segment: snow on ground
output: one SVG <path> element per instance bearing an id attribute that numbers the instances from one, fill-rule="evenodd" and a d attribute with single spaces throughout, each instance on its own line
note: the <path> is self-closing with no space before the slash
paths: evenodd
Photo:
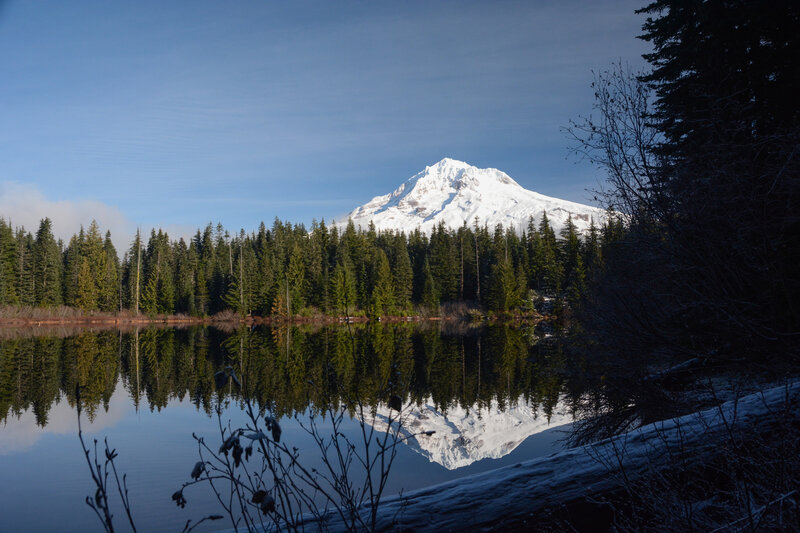
<path id="1" fill-rule="evenodd" d="M 670 451 L 689 446 L 694 452 L 693 457 L 698 458 L 715 447 L 714 435 L 719 435 L 733 419 L 744 427 L 754 426 L 786 401 L 793 402 L 795 409 L 800 396 L 800 381 L 743 397 L 737 401 L 728 401 L 719 406 L 675 419 L 657 422 L 618 436 L 496 470 L 467 477 L 407 493 L 402 496 L 384 500 L 379 507 L 379 530 L 393 529 L 459 531 L 467 524 L 473 530 L 489 526 L 501 519 L 528 518 L 539 510 L 616 487 L 615 465 L 624 463 L 626 476 L 633 478 L 668 464 Z M 333 530 L 343 529 L 335 517 L 326 525 Z"/>

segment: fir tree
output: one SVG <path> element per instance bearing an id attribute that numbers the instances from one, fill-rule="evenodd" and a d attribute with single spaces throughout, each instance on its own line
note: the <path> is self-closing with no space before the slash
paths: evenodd
<path id="1" fill-rule="evenodd" d="M 562 231 L 562 248 L 564 284 L 569 301 L 574 304 L 578 302 L 585 292 L 586 286 L 586 275 L 583 261 L 582 246 L 577 234 L 576 227 L 569 216 L 567 222 L 567 224 Z"/>
<path id="2" fill-rule="evenodd" d="M 555 295 L 560 293 L 563 273 L 563 269 L 558 257 L 558 247 L 554 231 L 550 225 L 546 212 L 542 216 L 539 227 L 539 249 L 534 253 L 536 262 L 538 266 L 537 290 L 545 294 Z"/>
<path id="3" fill-rule="evenodd" d="M 104 261 L 100 264 L 103 269 L 100 273 L 98 297 L 100 309 L 104 311 L 110 311 L 119 310 L 121 306 L 120 295 L 120 275 L 119 271 L 120 267 L 116 250 L 111 240 L 111 233 L 107 230 L 103 244 L 103 249 Z"/>
<path id="4" fill-rule="evenodd" d="M 286 276 L 289 286 L 292 310 L 296 313 L 305 307 L 306 281 L 305 272 L 302 249 L 296 242 L 292 249 L 287 269 Z"/>
<path id="5" fill-rule="evenodd" d="M 37 232 L 33 250 L 34 270 L 35 305 L 45 307 L 57 306 L 62 304 L 62 285 L 61 281 L 62 269 L 61 252 L 52 232 L 52 223 L 48 217 L 41 221 Z"/>
<path id="6" fill-rule="evenodd" d="M 432 232 L 430 240 L 430 268 L 441 299 L 447 301 L 456 299 L 458 295 L 458 262 L 456 258 L 456 250 L 451 232 L 440 222 Z"/>
<path id="7" fill-rule="evenodd" d="M 34 246 L 34 241 L 32 235 L 24 231 L 24 228 L 19 228 L 16 233 L 17 253 L 16 252 L 17 270 L 16 274 L 17 278 L 16 291 L 20 305 L 31 306 L 35 305 L 34 266 L 33 250 Z"/>
<path id="8" fill-rule="evenodd" d="M 425 307 L 431 312 L 438 314 L 439 304 L 440 301 L 438 292 L 427 257 L 423 264 L 423 280 L 421 300 L 422 305 Z"/>
<path id="9" fill-rule="evenodd" d="M 413 287 L 413 270 L 406 243 L 406 237 L 401 234 L 397 234 L 392 240 L 392 268 L 394 291 L 394 301 L 399 310 L 406 311 L 411 308 L 411 299 Z"/>
<path id="10" fill-rule="evenodd" d="M 13 230 L 10 224 L 0 217 L 0 304 L 7 305 L 15 305 L 19 303 L 16 288 L 16 275 L 17 263 L 16 259 L 17 245 Z"/>
<path id="11" fill-rule="evenodd" d="M 394 309 L 394 289 L 392 281 L 392 275 L 387 257 L 383 250 L 379 249 L 376 252 L 375 266 L 376 278 L 372 293 L 372 312 L 374 316 L 380 316 L 390 314 Z"/>
<path id="12" fill-rule="evenodd" d="M 97 284 L 90 264 L 90 260 L 86 257 L 79 257 L 80 262 L 77 271 L 77 277 L 75 291 L 75 300 L 74 305 L 80 309 L 85 311 L 89 311 L 97 309 L 98 305 Z"/>
<path id="13" fill-rule="evenodd" d="M 335 266 L 332 278 L 333 287 L 332 290 L 334 311 L 338 313 L 351 314 L 356 300 L 356 290 L 355 275 L 349 259 L 345 255 Z"/>

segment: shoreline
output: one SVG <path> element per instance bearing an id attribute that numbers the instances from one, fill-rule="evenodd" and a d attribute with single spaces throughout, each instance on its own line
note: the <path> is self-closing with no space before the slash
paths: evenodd
<path id="1" fill-rule="evenodd" d="M 497 316 L 483 314 L 477 319 L 460 315 L 428 316 L 420 315 L 398 316 L 383 316 L 376 319 L 365 316 L 335 316 L 323 315 L 284 317 L 241 316 L 228 314 L 204 317 L 181 315 L 151 315 L 77 314 L 73 316 L 22 316 L 0 317 L 0 328 L 58 327 L 63 326 L 88 327 L 120 327 L 157 325 L 166 326 L 183 326 L 244 325 L 248 326 L 263 325 L 320 325 L 384 323 L 463 322 L 486 323 L 537 323 L 554 319 L 555 317 L 536 314 Z"/>

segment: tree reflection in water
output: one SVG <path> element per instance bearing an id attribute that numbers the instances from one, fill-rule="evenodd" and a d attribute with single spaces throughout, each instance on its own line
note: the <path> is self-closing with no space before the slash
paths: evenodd
<path id="1" fill-rule="evenodd" d="M 480 409 L 499 405 L 501 410 L 521 400 L 538 407 L 549 419 L 564 390 L 563 371 L 564 357 L 558 344 L 538 337 L 531 327 L 447 327 L 404 324 L 373 324 L 354 327 L 313 327 L 241 328 L 228 331 L 207 327 L 134 329 L 126 331 L 38 331 L 36 335 L 25 336 L 28 332 L 4 332 L 0 345 L 0 419 L 4 421 L 32 409 L 38 425 L 46 427 L 51 406 L 64 397 L 74 407 L 76 385 L 81 385 L 83 410 L 91 421 L 100 408 L 107 410 L 109 401 L 117 386 L 125 387 L 137 408 L 163 409 L 171 399 L 190 398 L 196 407 L 210 414 L 213 408 L 214 373 L 231 364 L 252 386 L 252 397 L 280 417 L 304 411 L 308 405 L 338 404 L 342 397 L 359 398 L 373 407 L 388 400 L 388 395 L 398 395 L 408 402 L 431 403 L 445 413 L 449 407 Z M 239 401 L 237 389 L 223 391 L 230 400 Z"/>

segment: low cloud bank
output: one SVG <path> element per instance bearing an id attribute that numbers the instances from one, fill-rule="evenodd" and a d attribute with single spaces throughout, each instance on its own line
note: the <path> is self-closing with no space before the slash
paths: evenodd
<path id="1" fill-rule="evenodd" d="M 14 228 L 21 226 L 32 233 L 36 232 L 42 219 L 48 217 L 52 220 L 54 236 L 67 242 L 72 235 L 78 232 L 81 226 L 88 227 L 92 220 L 96 220 L 102 231 L 110 230 L 115 245 L 118 249 L 127 246 L 135 232 L 135 225 L 118 208 L 97 201 L 89 200 L 76 201 L 48 199 L 36 186 L 14 182 L 2 182 L 0 186 L 0 216 L 11 223 Z"/>

